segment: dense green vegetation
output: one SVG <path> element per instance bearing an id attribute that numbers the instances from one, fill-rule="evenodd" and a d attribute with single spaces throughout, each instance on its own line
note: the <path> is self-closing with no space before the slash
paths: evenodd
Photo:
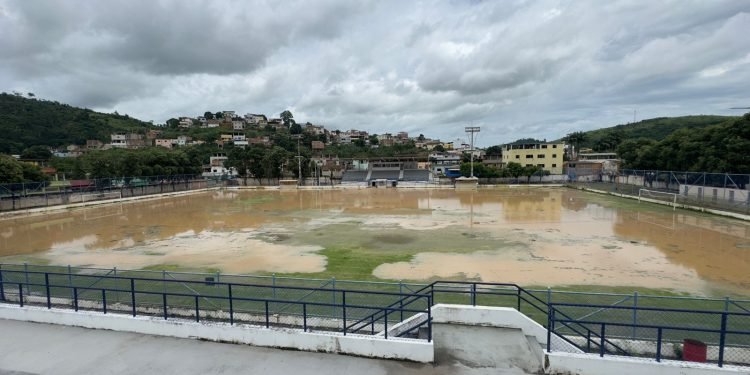
<path id="1" fill-rule="evenodd" d="M 678 130 L 698 130 L 723 123 L 736 118 L 728 116 L 715 116 L 702 115 L 698 116 L 687 116 L 667 118 L 657 118 L 645 120 L 636 123 L 621 125 L 584 132 L 575 132 L 567 135 L 563 140 L 579 149 L 584 148 L 590 148 L 596 151 L 613 151 L 623 140 L 642 138 L 657 141 L 661 140 Z"/>
<path id="2" fill-rule="evenodd" d="M 691 116 L 652 119 L 633 124 L 623 125 L 586 132 L 573 132 L 562 139 L 577 149 L 590 148 L 599 152 L 616 152 L 623 161 L 622 168 L 685 171 L 695 171 L 725 173 L 750 173 L 750 113 L 741 117 L 719 116 Z"/>
<path id="3" fill-rule="evenodd" d="M 201 173 L 201 165 L 208 162 L 206 155 L 211 153 L 203 150 L 198 146 L 183 149 L 173 150 L 157 147 L 133 150 L 117 149 L 102 151 L 92 151 L 77 158 L 52 158 L 51 165 L 70 179 L 99 178 L 126 176 L 145 176 L 191 174 Z"/>
<path id="4" fill-rule="evenodd" d="M 644 138 L 628 139 L 620 143 L 617 148 L 618 155 L 625 161 L 624 166 L 628 168 L 685 171 L 694 171 L 732 173 L 750 173 L 750 112 L 742 117 L 731 119 L 721 124 L 702 128 L 687 128 L 678 130 L 659 141 Z"/>
<path id="5" fill-rule="evenodd" d="M 0 154 L 0 183 L 16 183 L 35 182 L 46 181 L 47 179 L 38 166 L 25 162 L 21 162 L 10 156 Z"/>
<path id="6" fill-rule="evenodd" d="M 94 139 L 108 142 L 111 133 L 120 131 L 144 133 L 148 129 L 154 128 L 151 124 L 130 117 L 126 115 L 100 113 L 87 109 L 78 108 L 65 104 L 17 95 L 0 93 L 0 153 L 13 154 L 19 154 L 29 147 L 37 145 L 50 146 L 62 146 L 70 144 L 85 144 L 87 139 Z"/>

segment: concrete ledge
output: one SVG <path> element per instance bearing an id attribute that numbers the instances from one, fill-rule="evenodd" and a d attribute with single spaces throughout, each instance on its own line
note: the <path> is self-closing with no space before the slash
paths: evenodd
<path id="1" fill-rule="evenodd" d="M 344 335 L 333 333 L 309 332 L 293 329 L 269 328 L 247 325 L 231 325 L 224 323 L 204 322 L 200 323 L 180 320 L 165 320 L 154 317 L 139 317 L 83 311 L 76 312 L 68 310 L 42 308 L 30 306 L 24 307 L 0 306 L 0 319 L 4 319 L 73 326 L 87 328 L 139 333 L 143 334 L 181 338 L 191 338 L 203 340 L 308 351 L 345 354 L 373 358 L 394 359 L 425 363 L 434 361 L 433 344 L 422 340 L 391 338 L 387 340 L 371 336 L 359 335 Z"/>
<path id="2" fill-rule="evenodd" d="M 0 212 L 0 219 L 8 217 L 44 214 L 57 211 L 69 210 L 79 208 L 86 208 L 94 206 L 122 203 L 137 201 L 145 201 L 162 199 L 179 196 L 189 195 L 218 190 L 222 187 L 205 188 L 175 192 L 152 194 L 130 197 L 102 200 L 94 201 L 83 203 L 76 203 L 26 209 L 22 209 L 13 211 Z"/>
<path id="3" fill-rule="evenodd" d="M 534 337 L 541 346 L 546 347 L 547 343 L 547 329 L 513 308 L 497 307 L 439 304 L 434 306 L 432 310 L 433 324 L 457 324 L 471 326 L 477 326 L 519 329 L 523 331 L 525 335 Z M 553 347 L 570 352 L 581 352 L 576 347 L 553 335 L 552 344 Z"/>
<path id="4" fill-rule="evenodd" d="M 601 374 L 614 375 L 630 375 L 634 374 L 645 375 L 691 375 L 750 374 L 750 369 L 736 366 L 726 366 L 722 368 L 712 364 L 707 364 L 665 360 L 661 362 L 642 358 L 610 356 L 600 357 L 596 355 L 552 352 L 546 354 L 548 365 L 545 374 L 574 375 L 597 375 Z"/>
<path id="5" fill-rule="evenodd" d="M 678 208 L 700 212 L 708 213 L 720 216 L 729 217 L 746 221 L 750 221 L 750 215 L 733 212 L 714 209 L 679 203 L 675 205 Z M 639 200 L 639 197 L 626 194 L 612 192 L 580 186 L 569 185 L 571 188 L 595 193 L 608 195 L 635 200 Z M 645 202 L 669 206 L 673 206 L 672 203 L 659 200 L 641 197 L 640 200 Z"/>

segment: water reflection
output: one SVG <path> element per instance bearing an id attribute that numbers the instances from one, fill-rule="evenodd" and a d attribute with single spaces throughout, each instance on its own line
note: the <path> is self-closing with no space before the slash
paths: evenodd
<path id="1" fill-rule="evenodd" d="M 704 291 L 712 287 L 746 291 L 750 284 L 750 229 L 742 222 L 633 203 L 567 189 L 533 189 L 519 188 L 475 191 L 382 189 L 284 192 L 274 191 L 225 191 L 85 209 L 62 213 L 0 221 L 0 255 L 6 260 L 37 260 L 60 264 L 143 267 L 160 263 L 219 268 L 236 272 L 318 272 L 325 268 L 325 258 L 316 252 L 330 246 L 353 246 L 357 238 L 368 238 L 355 245 L 367 257 L 367 251 L 398 251 L 415 255 L 410 261 L 377 266 L 376 277 L 426 279 L 437 277 L 476 277 L 490 281 L 513 281 L 536 285 L 581 284 L 628 285 Z"/>

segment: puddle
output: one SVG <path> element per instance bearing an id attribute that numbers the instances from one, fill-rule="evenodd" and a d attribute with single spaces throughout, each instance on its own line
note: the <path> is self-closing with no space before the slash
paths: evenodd
<path id="1" fill-rule="evenodd" d="M 423 280 L 445 277 L 464 277 L 538 285 L 588 284 L 668 288 L 697 293 L 713 290 L 733 291 L 746 294 L 750 287 L 750 227 L 744 222 L 680 211 L 567 189 L 516 188 L 512 189 L 484 189 L 473 192 L 442 190 L 403 190 L 377 189 L 285 192 L 271 191 L 214 192 L 153 201 L 98 207 L 34 217 L 0 220 L 0 261 L 36 260 L 61 265 L 137 268 L 167 264 L 191 268 L 216 268 L 226 272 L 312 273 L 324 271 L 328 260 L 319 251 L 325 248 L 349 249 L 360 259 L 385 252 L 413 256 L 410 261 L 377 265 L 373 273 L 378 278 Z"/>

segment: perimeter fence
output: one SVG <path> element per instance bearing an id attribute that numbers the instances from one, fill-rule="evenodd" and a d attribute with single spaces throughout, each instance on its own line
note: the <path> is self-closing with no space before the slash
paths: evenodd
<path id="1" fill-rule="evenodd" d="M 84 204 L 96 201 L 175 192 L 203 189 L 221 185 L 223 181 L 216 179 L 208 179 L 200 175 L 160 175 L 156 176 L 120 177 L 95 179 L 50 181 L 29 183 L 16 183 L 0 184 L 0 212 L 78 203 Z"/>
<path id="2" fill-rule="evenodd" d="M 206 320 L 300 328 L 310 330 L 430 339 L 430 306 L 439 303 L 508 307 L 514 308 L 547 328 L 553 320 L 558 322 L 551 331 L 561 339 L 552 342 L 570 341 L 582 351 L 597 352 L 601 341 L 600 326 L 606 323 L 605 354 L 652 356 L 658 343 L 665 345 L 662 358 L 679 357 L 681 339 L 696 339 L 709 343 L 709 357 L 718 363 L 718 343 L 715 339 L 721 330 L 721 320 L 713 319 L 723 314 L 745 320 L 731 320 L 724 345 L 731 348 L 727 359 L 730 363 L 749 365 L 750 356 L 744 354 L 750 344 L 750 336 L 736 333 L 750 328 L 750 320 L 744 318 L 750 311 L 750 299 L 731 297 L 717 298 L 610 293 L 581 292 L 546 289 L 526 289 L 514 284 L 461 281 L 436 281 L 430 284 L 401 282 L 360 281 L 235 274 L 112 269 L 21 264 L 0 264 L 0 299 L 8 302 L 185 319 Z M 563 350 L 564 346 L 557 345 L 551 350 Z M 664 336 L 657 336 L 659 326 Z M 702 316 L 694 311 L 707 312 Z M 713 331 L 708 334 L 700 329 Z"/>
<path id="3" fill-rule="evenodd" d="M 650 194 L 648 198 L 660 200 L 670 203 L 674 201 L 679 204 L 731 211 L 750 215 L 750 174 L 737 174 L 696 172 L 624 169 L 619 171 L 615 174 L 605 174 L 586 176 L 580 176 L 568 183 L 574 186 L 581 186 L 599 190 L 635 196 L 641 195 L 642 190 L 665 193 L 669 194 Z"/>

